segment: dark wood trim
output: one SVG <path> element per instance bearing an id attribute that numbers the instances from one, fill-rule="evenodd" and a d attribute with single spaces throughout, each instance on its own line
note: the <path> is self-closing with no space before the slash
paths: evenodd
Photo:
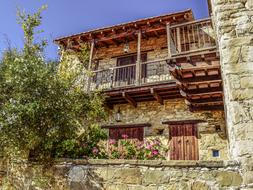
<path id="1" fill-rule="evenodd" d="M 135 52 L 131 53 L 128 53 L 120 55 L 110 57 L 113 58 L 124 58 L 125 57 L 137 55 L 137 53 Z M 142 54 L 141 52 L 142 55 L 148 52 L 153 51 L 154 51 L 153 47 L 152 49 L 146 50 L 142 50 Z"/>
<path id="2" fill-rule="evenodd" d="M 222 94 L 222 87 L 220 86 L 221 87 L 206 88 L 201 88 L 189 90 L 181 90 L 183 91 L 188 95 L 202 94 L 203 93 L 205 94 L 215 92 L 221 92 Z"/>
<path id="3" fill-rule="evenodd" d="M 203 82 L 203 83 L 206 82 L 210 82 L 214 80 L 221 80 L 221 76 L 219 75 L 214 75 L 210 76 L 203 76 L 199 77 L 201 76 L 190 78 L 185 78 L 179 79 L 178 78 L 179 82 L 186 83 Z"/>
<path id="4" fill-rule="evenodd" d="M 220 97 L 214 97 L 206 98 L 192 99 L 186 99 L 191 103 L 205 103 L 216 102 L 223 101 L 222 97 L 222 93 Z"/>
<path id="5" fill-rule="evenodd" d="M 162 105 L 164 105 L 164 102 L 161 96 L 152 88 L 151 87 L 150 91 L 154 98 Z"/>
<path id="6" fill-rule="evenodd" d="M 204 120 L 193 119 L 191 120 L 175 120 L 167 121 L 163 121 L 162 124 L 175 125 L 191 124 L 194 124 L 208 122 Z"/>
<path id="7" fill-rule="evenodd" d="M 124 97 L 126 101 L 129 102 L 132 106 L 137 107 L 137 103 L 135 102 L 133 98 L 130 97 L 127 93 L 123 92 L 122 93 L 123 99 Z"/>
<path id="8" fill-rule="evenodd" d="M 190 111 L 194 112 L 195 111 L 211 111 L 215 110 L 222 111 L 224 110 L 224 105 L 212 105 L 198 106 L 191 106 L 193 105 L 189 106 Z"/>
<path id="9" fill-rule="evenodd" d="M 178 89 L 176 82 L 176 80 L 172 80 L 174 79 L 168 81 L 162 82 L 160 82 L 148 84 L 137 86 L 122 87 L 116 88 L 105 90 L 104 91 L 108 96 L 113 95 L 119 95 L 123 91 L 127 93 L 136 92 L 134 91 L 138 90 L 138 92 L 145 91 L 150 91 L 150 88 L 153 87 L 154 89 L 161 90 L 166 88 L 167 89 Z"/>
<path id="10" fill-rule="evenodd" d="M 110 128 L 132 128 L 147 127 L 151 127 L 151 124 L 149 123 L 140 123 L 136 124 L 138 123 L 135 123 L 131 124 L 114 124 L 102 125 L 101 128 L 109 129 Z"/>

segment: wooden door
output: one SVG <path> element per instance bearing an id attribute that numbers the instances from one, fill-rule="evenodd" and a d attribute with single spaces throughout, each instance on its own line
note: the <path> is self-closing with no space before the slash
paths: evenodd
<path id="1" fill-rule="evenodd" d="M 170 146 L 170 159 L 173 160 L 197 160 L 199 159 L 198 146 L 197 132 L 197 128 L 195 124 L 185 124 L 183 125 L 171 125 L 170 128 L 171 141 Z"/>
<path id="2" fill-rule="evenodd" d="M 128 85 L 133 84 L 135 79 L 136 69 L 135 64 L 136 66 L 137 56 L 138 55 L 130 55 L 132 56 L 127 56 L 118 58 L 117 61 L 117 66 L 123 66 L 130 65 L 130 66 L 121 68 L 116 70 L 116 76 L 115 81 L 120 81 L 127 82 Z M 140 74 L 144 77 L 146 77 L 146 65 L 142 65 L 142 74 Z M 142 54 L 141 56 L 141 60 L 142 62 L 146 62 L 147 60 L 147 54 Z M 134 66 L 131 66 L 132 64 Z"/>
<path id="3" fill-rule="evenodd" d="M 109 138 L 111 139 L 120 140 L 118 139 L 123 139 L 122 135 L 127 135 L 127 138 L 130 139 L 137 139 L 141 141 L 143 140 L 144 132 L 144 128 L 142 127 L 131 127 L 127 128 L 110 128 L 109 131 Z"/>

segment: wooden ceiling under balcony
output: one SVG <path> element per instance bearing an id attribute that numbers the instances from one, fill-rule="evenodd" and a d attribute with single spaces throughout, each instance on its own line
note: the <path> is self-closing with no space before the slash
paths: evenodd
<path id="1" fill-rule="evenodd" d="M 219 56 L 216 51 L 208 51 L 204 52 L 185 56 L 180 56 L 167 60 L 168 65 L 171 73 L 175 79 L 170 81 L 143 86 L 125 87 L 106 90 L 105 93 L 107 97 L 106 101 L 108 106 L 112 108 L 116 104 L 124 104 L 128 103 L 137 108 L 137 102 L 152 101 L 157 101 L 162 105 L 164 104 L 164 100 L 180 98 L 184 98 L 186 103 L 191 111 L 210 110 L 223 110 L 223 92 L 221 75 L 220 71 Z"/>
<path id="2" fill-rule="evenodd" d="M 186 103 L 192 111 L 199 110 L 206 110 L 223 109 L 223 92 L 221 75 L 220 70 L 219 56 L 215 50 L 210 52 L 204 52 L 190 55 L 186 56 L 180 56 L 174 59 L 168 60 L 169 68 L 171 73 L 177 81 L 177 85 L 180 90 L 180 94 L 186 99 Z"/>
<path id="3" fill-rule="evenodd" d="M 164 104 L 164 100 L 170 99 L 181 98 L 180 91 L 175 80 L 171 80 L 163 83 L 146 85 L 147 86 L 141 86 L 127 87 L 115 89 L 108 90 L 104 91 L 107 96 L 106 100 L 109 107 L 113 107 L 114 104 L 121 104 L 130 103 L 132 106 L 137 107 L 137 103 L 139 102 L 150 101 L 157 101 L 162 105 Z"/>

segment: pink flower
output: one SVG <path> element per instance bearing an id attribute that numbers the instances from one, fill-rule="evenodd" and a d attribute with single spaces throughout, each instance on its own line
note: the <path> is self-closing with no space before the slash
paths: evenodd
<path id="1" fill-rule="evenodd" d="M 159 151 L 157 150 L 153 150 L 152 153 L 154 155 L 158 155 L 159 153 Z"/>
<path id="2" fill-rule="evenodd" d="M 152 149 L 152 145 L 148 144 L 147 147 L 148 150 L 151 150 Z"/>
<path id="3" fill-rule="evenodd" d="M 94 154 L 97 154 L 99 152 L 98 148 L 94 147 L 92 150 L 93 155 Z"/>
<path id="4" fill-rule="evenodd" d="M 156 139 L 154 141 L 155 146 L 156 145 L 160 145 L 161 144 L 160 140 Z"/>
<path id="5" fill-rule="evenodd" d="M 114 139 L 110 139 L 109 142 L 110 145 L 112 145 L 116 144 L 116 140 Z"/>
<path id="6" fill-rule="evenodd" d="M 128 135 L 124 134 L 122 134 L 122 138 L 125 139 L 129 138 L 128 137 Z"/>

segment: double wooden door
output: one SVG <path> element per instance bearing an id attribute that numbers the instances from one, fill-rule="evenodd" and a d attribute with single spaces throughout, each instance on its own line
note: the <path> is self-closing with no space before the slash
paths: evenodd
<path id="1" fill-rule="evenodd" d="M 197 129 L 196 124 L 185 124 L 183 125 L 170 125 L 170 134 L 171 138 L 170 145 L 170 159 L 173 160 L 197 160 L 199 159 L 198 142 L 197 133 Z"/>
<path id="2" fill-rule="evenodd" d="M 118 128 L 110 128 L 109 131 L 109 138 L 112 139 L 113 139 L 117 140 L 126 138 L 129 139 L 137 139 L 141 141 L 143 141 L 144 132 L 144 128 L 142 127 L 134 127 L 120 128 L 116 127 Z"/>

